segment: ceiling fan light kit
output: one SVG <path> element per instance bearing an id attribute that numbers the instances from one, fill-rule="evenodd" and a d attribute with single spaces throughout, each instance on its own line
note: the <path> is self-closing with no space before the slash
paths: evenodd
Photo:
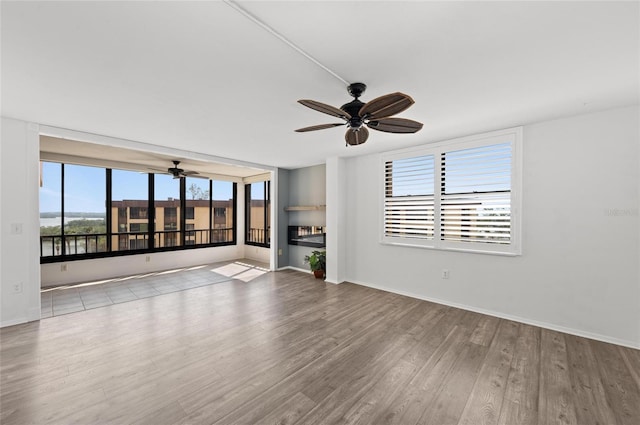
<path id="1" fill-rule="evenodd" d="M 347 130 L 344 136 L 348 147 L 365 143 L 369 134 L 367 127 L 378 131 L 393 133 L 414 133 L 420 130 L 424 124 L 419 122 L 402 118 L 390 118 L 408 108 L 415 103 L 410 96 L 399 92 L 384 95 L 365 103 L 358 99 L 366 89 L 366 84 L 357 82 L 350 84 L 347 88 L 348 93 L 355 99 L 337 108 L 314 100 L 304 99 L 297 101 L 301 104 L 317 111 L 343 119 L 346 123 L 336 123 L 316 125 L 295 130 L 297 132 L 306 132 L 347 125 Z"/>

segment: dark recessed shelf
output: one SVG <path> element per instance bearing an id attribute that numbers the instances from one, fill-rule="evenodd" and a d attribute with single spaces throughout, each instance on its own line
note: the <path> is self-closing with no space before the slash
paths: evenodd
<path id="1" fill-rule="evenodd" d="M 288 226 L 288 245 L 295 245 L 322 248 L 326 246 L 326 230 L 324 226 Z"/>

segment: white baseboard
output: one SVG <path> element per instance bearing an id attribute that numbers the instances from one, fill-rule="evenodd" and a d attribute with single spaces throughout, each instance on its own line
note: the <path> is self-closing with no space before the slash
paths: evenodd
<path id="1" fill-rule="evenodd" d="M 311 273 L 309 270 L 296 267 L 292 266 L 287 266 L 277 269 L 278 270 L 291 270 L 301 272 L 307 274 Z M 334 284 L 339 284 L 343 282 L 336 282 L 329 279 L 325 278 L 324 282 Z"/>
<path id="2" fill-rule="evenodd" d="M 19 324 L 28 323 L 29 321 L 27 318 L 23 317 L 21 318 L 17 318 L 1 322 L 0 324 L 0 328 L 17 325 Z"/>
<path id="3" fill-rule="evenodd" d="M 517 322 L 582 337 L 635 349 L 640 349 L 640 341 L 633 341 L 621 339 L 600 334 L 557 325 L 550 323 L 534 320 L 522 317 L 484 309 L 425 296 L 405 291 L 400 291 L 396 289 L 364 282 L 351 280 L 346 281 L 359 285 L 414 298 L 452 307 L 474 312 Z"/>
<path id="4" fill-rule="evenodd" d="M 278 271 L 283 270 L 291 270 L 300 272 L 308 274 L 311 273 L 308 269 L 304 269 L 296 267 L 290 266 L 286 266 L 277 269 Z"/>

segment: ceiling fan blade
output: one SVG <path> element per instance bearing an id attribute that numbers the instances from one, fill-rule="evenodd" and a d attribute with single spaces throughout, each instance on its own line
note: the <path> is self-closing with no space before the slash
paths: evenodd
<path id="1" fill-rule="evenodd" d="M 405 110 L 415 103 L 413 99 L 409 96 L 400 92 L 396 92 L 379 97 L 368 102 L 360 109 L 359 116 L 363 118 L 376 119 L 389 117 Z"/>
<path id="2" fill-rule="evenodd" d="M 330 128 L 338 126 L 342 126 L 346 124 L 344 123 L 334 123 L 330 124 L 326 124 L 311 126 L 295 130 L 297 132 L 305 132 L 318 130 Z"/>
<path id="3" fill-rule="evenodd" d="M 384 118 L 367 122 L 367 126 L 372 129 L 385 132 L 394 133 L 414 133 L 420 130 L 423 126 L 423 124 L 419 122 L 402 118 Z"/>
<path id="4" fill-rule="evenodd" d="M 185 177 L 201 179 L 205 179 L 208 180 L 209 178 L 210 177 L 202 176 L 197 173 L 195 174 L 190 174 L 182 175 Z"/>
<path id="5" fill-rule="evenodd" d="M 185 171 L 180 173 L 185 176 L 190 176 L 199 174 L 198 172 L 194 171 Z"/>
<path id="6" fill-rule="evenodd" d="M 347 131 L 345 135 L 345 139 L 348 145 L 352 145 L 352 146 L 361 144 L 365 143 L 368 138 L 369 133 L 365 126 L 358 128 L 358 130 L 354 130 L 350 128 Z"/>
<path id="7" fill-rule="evenodd" d="M 312 100 L 302 99 L 304 100 L 298 100 L 298 103 L 320 112 L 347 120 L 352 117 L 346 112 L 338 108 L 319 102 Z"/>

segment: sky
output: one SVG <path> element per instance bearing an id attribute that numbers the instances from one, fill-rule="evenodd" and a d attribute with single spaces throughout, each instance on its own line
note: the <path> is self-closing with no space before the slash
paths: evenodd
<path id="1" fill-rule="evenodd" d="M 106 173 L 104 168 L 73 165 L 66 164 L 65 169 L 65 212 L 105 212 L 106 186 Z M 148 199 L 148 174 L 137 172 L 118 170 L 112 170 L 112 186 L 113 200 L 134 199 Z M 43 184 L 40 190 L 40 212 L 57 212 L 61 210 L 61 164 L 43 162 L 42 173 Z M 179 199 L 179 179 L 173 179 L 171 175 L 156 174 L 154 182 L 155 200 L 165 200 L 170 197 Z M 214 181 L 214 199 L 228 200 L 232 197 L 232 182 Z M 197 184 L 203 191 L 208 190 L 208 180 L 197 178 L 187 178 L 186 185 Z"/>

